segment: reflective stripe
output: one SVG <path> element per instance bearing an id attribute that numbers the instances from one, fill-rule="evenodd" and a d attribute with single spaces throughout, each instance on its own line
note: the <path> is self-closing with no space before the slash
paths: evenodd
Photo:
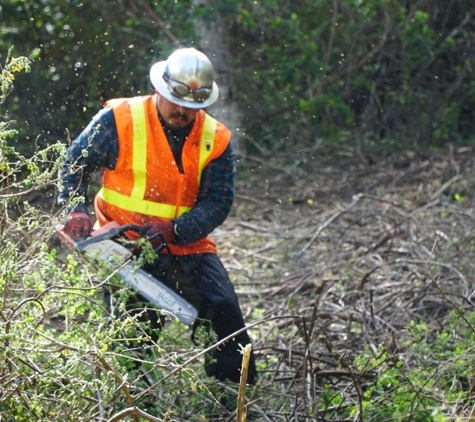
<path id="1" fill-rule="evenodd" d="M 143 100 L 140 98 L 135 98 L 129 102 L 133 126 L 133 163 L 134 185 L 133 189 L 131 193 L 131 198 L 139 199 L 141 200 L 144 198 L 146 189 L 146 176 L 147 154 L 147 147 L 146 114 Z"/>
<path id="2" fill-rule="evenodd" d="M 132 156 L 131 169 L 133 173 L 133 180 L 129 181 L 132 185 L 129 196 L 116 191 L 114 187 L 107 188 L 103 186 L 99 194 L 106 203 L 126 211 L 167 219 L 174 219 L 191 210 L 193 207 L 180 206 L 152 201 L 144 199 L 147 192 L 147 165 L 148 143 L 148 124 L 147 107 L 141 96 L 128 101 L 132 126 L 132 138 L 131 142 Z M 197 179 L 199 189 L 202 172 L 213 153 L 218 122 L 204 112 L 199 145 L 199 151 L 195 151 L 193 160 L 198 160 Z M 183 200 L 183 193 L 178 190 L 176 200 L 178 204 Z"/>
<path id="3" fill-rule="evenodd" d="M 213 118 L 206 114 L 204 119 L 201 137 L 200 144 L 199 164 L 198 175 L 198 186 L 200 185 L 201 177 L 203 171 L 206 163 L 208 159 L 212 153 L 214 148 L 215 138 L 215 134 L 217 126 L 217 121 Z"/>
<path id="4" fill-rule="evenodd" d="M 176 218 L 176 206 L 174 205 L 160 203 L 143 199 L 139 200 L 104 187 L 99 191 L 99 195 L 103 198 L 105 202 L 109 204 L 125 210 L 135 212 L 146 215 L 170 219 Z M 182 215 L 182 214 L 191 210 L 191 207 L 180 206 L 178 210 L 178 216 Z"/>

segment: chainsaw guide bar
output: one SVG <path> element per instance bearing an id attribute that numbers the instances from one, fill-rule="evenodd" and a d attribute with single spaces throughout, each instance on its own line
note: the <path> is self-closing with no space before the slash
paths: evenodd
<path id="1" fill-rule="evenodd" d="M 57 230 L 62 239 L 80 253 L 90 262 L 103 269 L 105 268 L 117 274 L 125 284 L 142 295 L 145 299 L 159 308 L 174 315 L 182 322 L 186 324 L 193 324 L 198 315 L 197 309 L 176 292 L 144 270 L 130 262 L 133 255 L 132 251 L 113 239 L 124 233 L 131 226 L 124 226 L 116 228 L 112 228 L 109 232 L 105 232 L 81 241 L 75 242 L 61 229 Z"/>

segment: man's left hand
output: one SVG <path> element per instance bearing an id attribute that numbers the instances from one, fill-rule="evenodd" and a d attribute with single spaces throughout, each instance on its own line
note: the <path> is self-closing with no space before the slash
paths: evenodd
<path id="1" fill-rule="evenodd" d="M 143 235 L 147 237 L 152 237 L 151 242 L 154 247 L 157 247 L 161 240 L 158 234 L 162 234 L 163 240 L 167 243 L 171 243 L 175 237 L 173 225 L 171 221 L 166 221 L 162 222 L 152 222 L 145 225 L 144 229 L 148 230 Z"/>
<path id="2" fill-rule="evenodd" d="M 86 212 L 80 211 L 76 211 L 71 214 L 66 222 L 64 226 L 64 230 L 66 234 L 76 241 L 84 239 L 88 237 L 91 233 L 93 225 L 91 218 Z"/>

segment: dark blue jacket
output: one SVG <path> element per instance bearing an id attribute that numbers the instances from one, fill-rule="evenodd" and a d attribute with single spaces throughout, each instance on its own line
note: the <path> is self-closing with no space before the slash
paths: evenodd
<path id="1" fill-rule="evenodd" d="M 66 156 L 59 171 L 63 186 L 59 192 L 58 201 L 59 205 L 66 205 L 72 197 L 80 196 L 85 197 L 86 203 L 80 203 L 72 211 L 88 211 L 87 203 L 90 203 L 87 197 L 88 186 L 92 172 L 105 168 L 113 170 L 116 164 L 119 150 L 119 144 L 113 111 L 109 106 L 100 111 L 67 150 Z M 224 221 L 230 211 L 234 198 L 234 182 L 235 170 L 233 149 L 231 143 L 221 156 L 214 160 L 204 169 L 201 179 L 200 191 L 193 209 L 174 220 L 179 234 L 175 241 L 182 244 L 194 242 L 206 236 Z M 191 129 L 193 122 L 184 129 L 172 130 L 161 120 L 177 164 L 181 171 L 181 150 L 187 135 Z"/>

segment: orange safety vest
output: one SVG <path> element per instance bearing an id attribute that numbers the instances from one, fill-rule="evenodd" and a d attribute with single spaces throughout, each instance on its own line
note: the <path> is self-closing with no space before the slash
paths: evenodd
<path id="1" fill-rule="evenodd" d="M 144 96 L 128 99 L 119 99 L 106 102 L 113 110 L 118 133 L 119 145 L 118 159 L 114 170 L 103 169 L 102 188 L 95 197 L 95 209 L 99 228 L 113 220 L 121 225 L 128 224 L 144 225 L 149 222 L 171 220 L 179 217 L 193 208 L 200 188 L 201 175 L 207 164 L 222 154 L 230 142 L 231 132 L 222 124 L 201 110 L 197 114 L 194 125 L 184 144 L 182 154 L 182 163 L 184 173 L 180 173 L 167 139 L 160 122 L 152 96 Z M 182 255 L 211 252 L 216 253 L 216 246 L 209 236 L 196 242 L 183 245 L 168 244 L 172 254 Z"/>

